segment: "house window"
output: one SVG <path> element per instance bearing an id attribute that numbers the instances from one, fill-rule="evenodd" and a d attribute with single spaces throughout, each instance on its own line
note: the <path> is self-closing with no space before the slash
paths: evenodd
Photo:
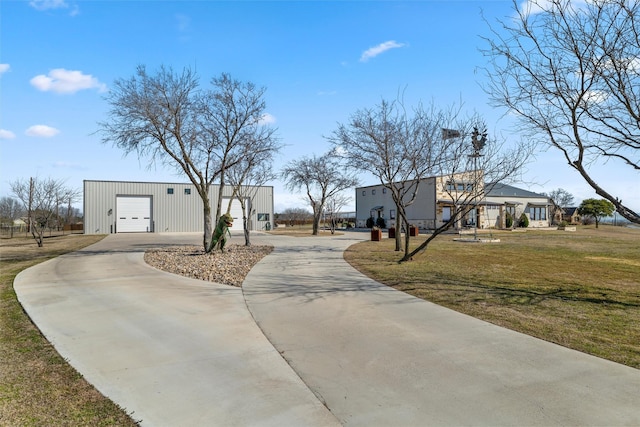
<path id="1" fill-rule="evenodd" d="M 374 188 L 372 191 L 372 195 L 375 195 L 376 194 L 376 190 Z"/>
<path id="2" fill-rule="evenodd" d="M 451 218 L 451 207 L 447 206 L 445 206 L 444 208 L 443 206 L 442 217 L 443 222 L 448 222 Z"/>
<path id="3" fill-rule="evenodd" d="M 257 220 L 260 221 L 269 221 L 269 213 L 258 213 L 257 216 Z"/>
<path id="4" fill-rule="evenodd" d="M 387 190 L 387 188 L 383 188 L 382 191 L 383 194 L 386 194 Z"/>
<path id="5" fill-rule="evenodd" d="M 189 188 L 185 188 L 184 190 L 184 194 L 186 195 L 190 195 L 191 193 L 191 189 Z"/>
<path id="6" fill-rule="evenodd" d="M 530 219 L 533 220 L 546 220 L 546 207 L 530 207 L 529 209 Z"/>
<path id="7" fill-rule="evenodd" d="M 366 194 L 366 190 L 363 190 L 362 192 L 362 196 L 365 196 Z"/>
<path id="8" fill-rule="evenodd" d="M 167 188 L 167 194 L 171 195 L 174 194 L 174 189 L 172 188 Z"/>
<path id="9" fill-rule="evenodd" d="M 396 217 L 396 211 L 395 209 L 391 209 L 390 212 L 390 219 L 395 219 Z"/>

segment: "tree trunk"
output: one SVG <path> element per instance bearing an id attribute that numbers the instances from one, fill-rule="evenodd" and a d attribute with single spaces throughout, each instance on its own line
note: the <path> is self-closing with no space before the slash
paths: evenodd
<path id="1" fill-rule="evenodd" d="M 321 213 L 318 213 L 314 212 L 313 216 L 313 220 L 312 235 L 318 235 L 319 225 L 320 220 L 321 216 Z"/>
<path id="2" fill-rule="evenodd" d="M 395 236 L 395 251 L 399 252 L 400 250 L 401 252 L 401 240 L 402 228 L 402 224 L 400 216 L 396 213 L 395 226 L 396 231 Z M 397 213 L 397 208 L 396 211 Z"/>
<path id="3" fill-rule="evenodd" d="M 248 226 L 248 219 L 244 213 L 243 212 L 243 226 L 245 241 L 245 246 L 251 246 L 250 237 L 250 232 Z M 244 212 L 244 208 L 243 211 Z"/>
<path id="4" fill-rule="evenodd" d="M 203 207 L 204 221 L 204 230 L 203 243 L 204 251 L 208 253 L 209 252 L 209 243 L 212 237 L 213 230 L 211 216 L 211 209 L 208 197 L 202 197 L 203 201 L 204 209 Z"/>

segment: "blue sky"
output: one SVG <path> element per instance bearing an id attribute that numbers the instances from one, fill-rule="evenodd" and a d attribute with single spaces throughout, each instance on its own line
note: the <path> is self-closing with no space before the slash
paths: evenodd
<path id="1" fill-rule="evenodd" d="M 0 10 L 0 196 L 11 196 L 9 182 L 33 176 L 66 180 L 67 186 L 81 190 L 83 179 L 182 182 L 188 179 L 160 166 L 148 170 L 146 160 L 131 155 L 125 158 L 119 149 L 100 143 L 97 122 L 105 120 L 107 105 L 103 98 L 115 79 L 131 77 L 139 64 L 154 72 L 162 64 L 181 71 L 186 66 L 198 71 L 203 86 L 221 73 L 266 87 L 267 110 L 285 147 L 278 159 L 275 168 L 304 155 L 321 154 L 330 148 L 325 137 L 358 109 L 374 107 L 382 99 L 393 100 L 402 90 L 406 106 L 435 103 L 444 107 L 462 102 L 466 111 L 482 114 L 491 132 L 515 140 L 519 137 L 509 134 L 510 124 L 501 111 L 490 107 L 480 85 L 485 75 L 477 69 L 487 63 L 478 49 L 485 47 L 480 37 L 491 34 L 482 15 L 490 22 L 512 15 L 512 1 L 186 1 L 2 0 Z M 540 193 L 563 188 L 574 195 L 577 201 L 597 195 L 566 165 L 557 151 L 539 152 L 524 174 L 524 183 L 515 185 Z M 594 171 L 597 180 L 635 210 L 640 210 L 640 187 L 637 174 L 624 174 L 617 168 L 605 165 Z M 280 182 L 273 182 L 276 213 L 288 207 L 306 206 L 301 195 L 288 194 Z M 363 186 L 377 182 L 363 177 Z"/>

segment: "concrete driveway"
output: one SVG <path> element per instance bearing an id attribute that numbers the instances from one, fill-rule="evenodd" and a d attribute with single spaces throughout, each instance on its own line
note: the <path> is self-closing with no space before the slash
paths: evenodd
<path id="1" fill-rule="evenodd" d="M 369 280 L 343 262 L 343 249 L 368 236 L 357 232 L 335 237 L 303 238 L 255 235 L 254 242 L 268 241 L 277 248 L 251 271 L 241 290 L 164 273 L 147 266 L 142 259 L 144 249 L 169 244 L 200 244 L 201 235 L 157 234 L 114 235 L 93 246 L 28 269 L 16 278 L 15 289 L 27 312 L 64 357 L 98 389 L 147 425 L 162 426 L 236 425 L 325 426 L 341 424 L 350 426 L 509 425 L 640 426 L 640 371 L 519 334 L 412 297 Z"/>
<path id="2" fill-rule="evenodd" d="M 320 426 L 340 425 L 336 419 L 316 398 L 268 341 L 256 325 L 246 307 L 241 289 L 182 277 L 157 270 L 144 263 L 143 254 L 146 249 L 165 245 L 200 244 L 203 236 L 184 234 L 120 234 L 111 236 L 83 250 L 54 259 L 28 269 L 19 274 L 14 283 L 18 298 L 35 323 L 63 357 L 100 391 L 122 407 L 144 426 L 287 426 L 299 425 Z"/>

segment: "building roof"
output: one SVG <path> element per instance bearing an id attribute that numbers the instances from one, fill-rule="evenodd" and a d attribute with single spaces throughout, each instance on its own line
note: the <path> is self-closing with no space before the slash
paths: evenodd
<path id="1" fill-rule="evenodd" d="M 578 208 L 576 207 L 566 207 L 564 208 L 563 209 L 565 214 L 571 216 L 575 213 Z"/>
<path id="2" fill-rule="evenodd" d="M 486 183 L 485 187 L 490 189 L 486 194 L 487 197 L 504 197 L 529 198 L 547 198 L 547 196 L 545 195 L 518 188 L 510 185 L 499 183 Z"/>

